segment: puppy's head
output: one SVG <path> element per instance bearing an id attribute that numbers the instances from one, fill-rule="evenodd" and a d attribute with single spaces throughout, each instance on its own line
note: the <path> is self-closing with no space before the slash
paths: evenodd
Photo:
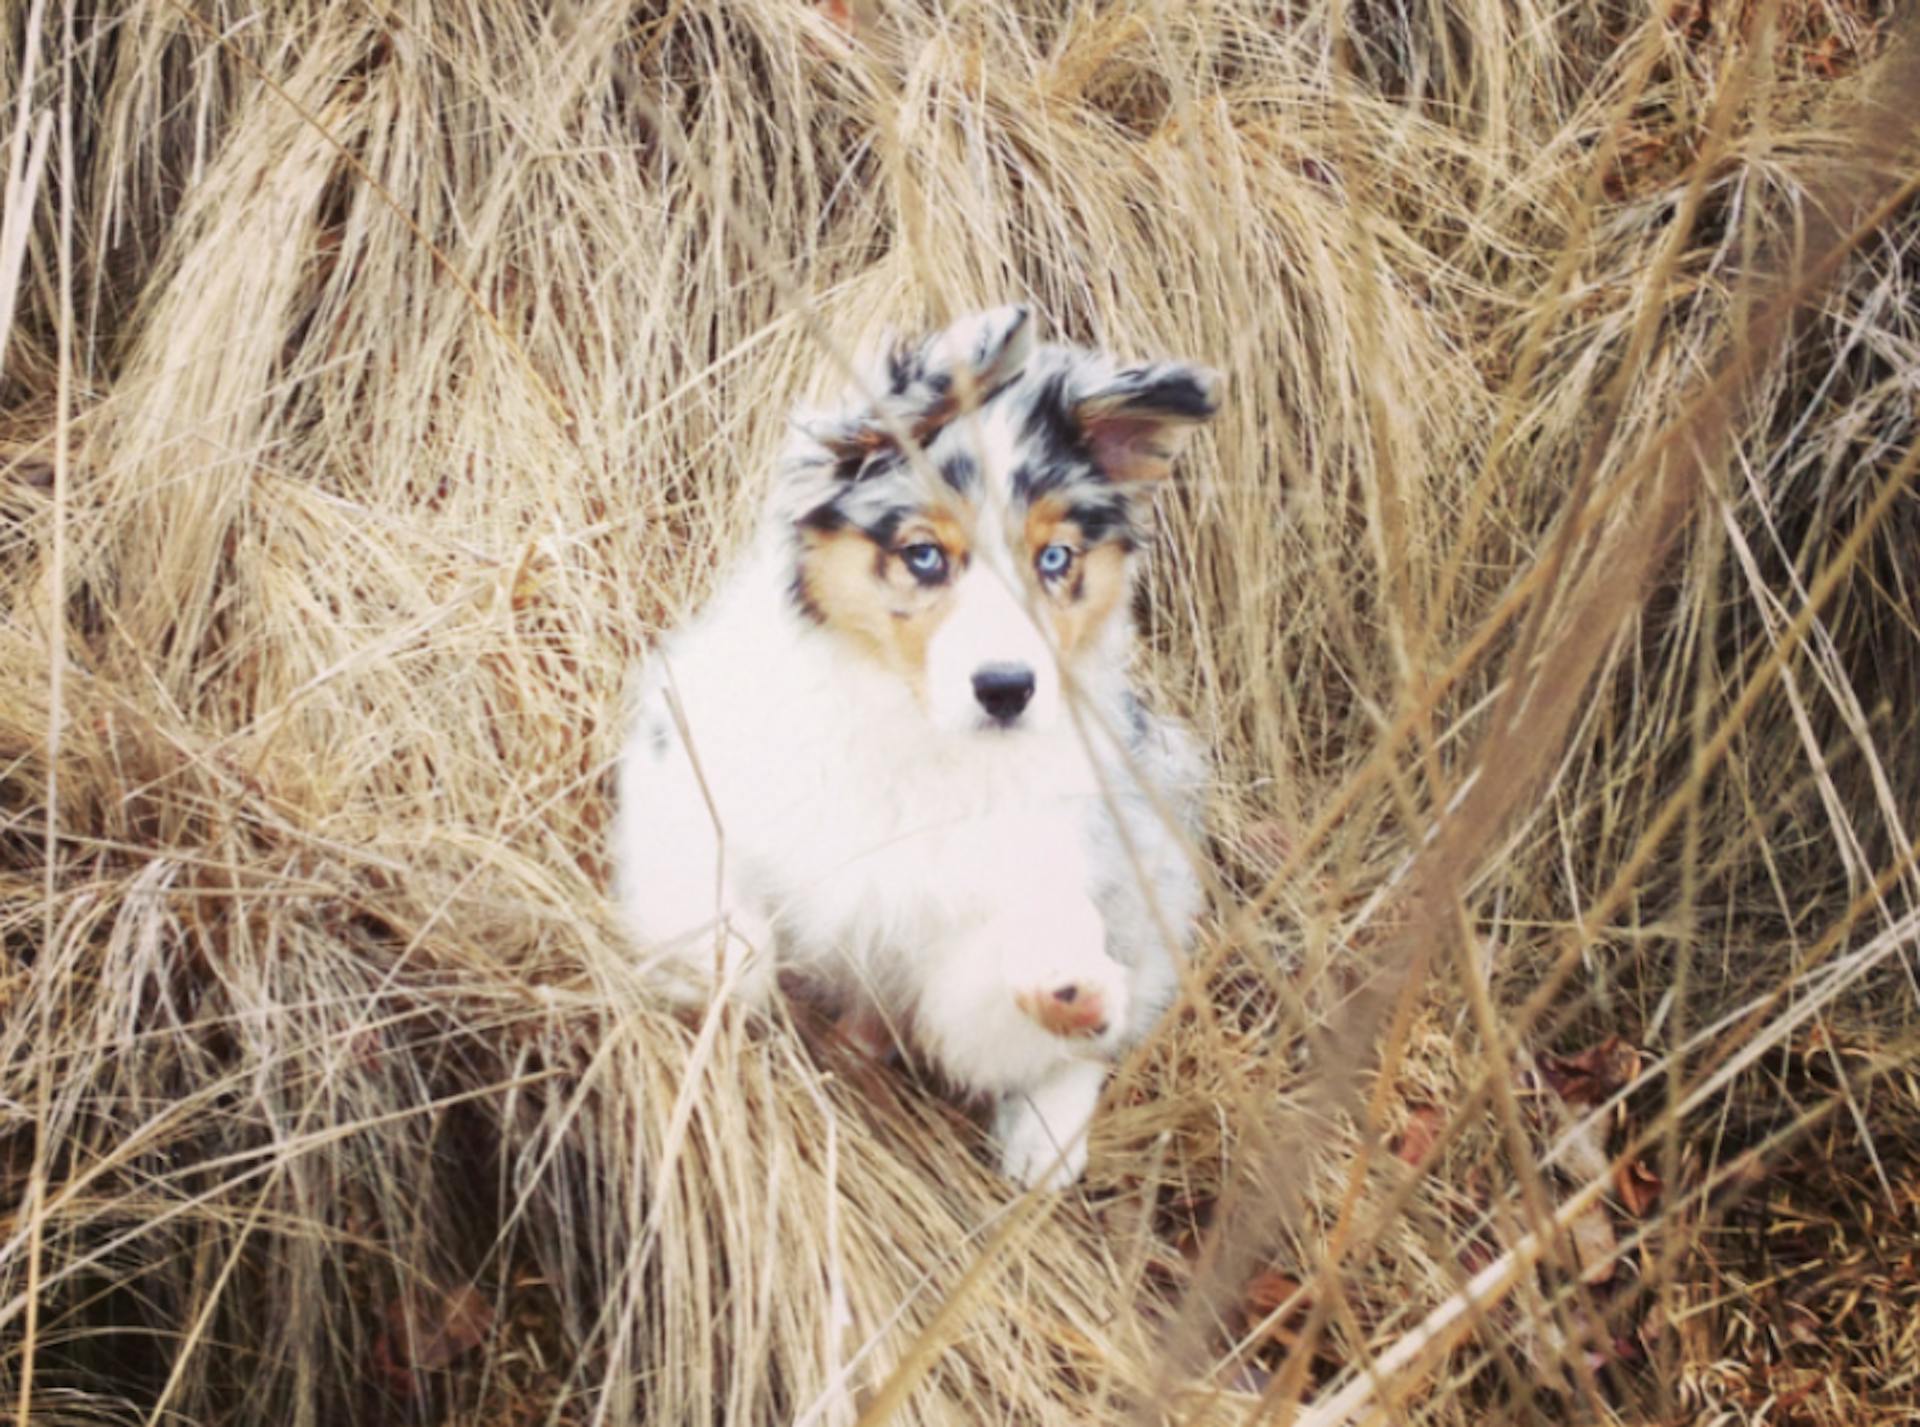
<path id="1" fill-rule="evenodd" d="M 1206 368 L 1174 361 L 1124 367 L 1094 350 L 1036 344 L 1027 309 L 1010 306 L 969 317 L 918 343 L 897 346 L 838 408 L 797 418 L 776 498 L 775 515 L 791 532 L 792 598 L 803 616 L 908 683 L 936 725 L 954 732 L 1002 733 L 1051 725 L 1060 717 L 1063 671 L 1084 675 L 1100 660 L 1122 658 L 1135 555 L 1146 533 L 1151 497 L 1191 432 L 1215 412 L 1218 376 Z"/>

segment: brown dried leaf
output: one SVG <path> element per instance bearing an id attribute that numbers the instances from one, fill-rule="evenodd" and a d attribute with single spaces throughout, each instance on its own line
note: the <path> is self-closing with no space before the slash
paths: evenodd
<path id="1" fill-rule="evenodd" d="M 1611 1163 L 1601 1128 L 1590 1120 L 1583 1120 L 1569 1128 L 1561 1163 L 1569 1175 L 1580 1184 L 1605 1178 L 1609 1174 Z"/>
<path id="2" fill-rule="evenodd" d="M 1659 1200 L 1664 1189 L 1661 1179 L 1643 1160 L 1636 1159 L 1631 1162 L 1618 1165 L 1615 1171 L 1615 1189 L 1624 1207 L 1636 1218 L 1644 1218 L 1648 1212 Z"/>
<path id="3" fill-rule="evenodd" d="M 1599 1104 L 1634 1082 L 1639 1077 L 1642 1060 L 1641 1053 L 1617 1035 L 1610 1036 L 1575 1055 L 1563 1057 L 1546 1052 L 1537 1059 L 1543 1081 L 1569 1105 L 1588 1107 Z"/>
<path id="4" fill-rule="evenodd" d="M 1596 1202 L 1569 1224 L 1568 1229 L 1583 1281 L 1591 1285 L 1606 1284 L 1614 1277 L 1617 1241 L 1609 1213 L 1604 1203 Z"/>
<path id="5" fill-rule="evenodd" d="M 1438 1141 L 1444 1122 L 1442 1113 L 1437 1106 L 1417 1105 L 1412 1108 L 1407 1125 L 1391 1144 L 1390 1148 L 1395 1157 L 1410 1165 L 1418 1165 L 1426 1159 Z"/>
<path id="6" fill-rule="evenodd" d="M 1244 1295 L 1246 1306 L 1258 1317 L 1263 1317 L 1291 1299 L 1301 1288 L 1300 1281 L 1288 1275 L 1272 1269 L 1259 1273 L 1248 1283 Z M 1305 1306 L 1303 1301 L 1297 1309 Z"/>
<path id="7" fill-rule="evenodd" d="M 485 1341 L 494 1321 L 490 1304 L 477 1287 L 471 1284 L 443 1293 L 425 1291 L 397 1298 L 385 1311 L 385 1327 L 373 1345 L 374 1368 L 389 1387 L 401 1396 L 411 1395 L 418 1374 L 442 1370 Z"/>
<path id="8" fill-rule="evenodd" d="M 1295 1331 L 1311 1305 L 1304 1296 L 1296 1298 L 1302 1285 L 1296 1278 L 1276 1270 L 1267 1270 L 1255 1276 L 1247 1285 L 1243 1293 L 1241 1313 L 1249 1330 L 1259 1325 L 1283 1305 L 1292 1304 L 1287 1312 L 1265 1328 L 1261 1338 L 1288 1347 L 1295 1341 Z"/>

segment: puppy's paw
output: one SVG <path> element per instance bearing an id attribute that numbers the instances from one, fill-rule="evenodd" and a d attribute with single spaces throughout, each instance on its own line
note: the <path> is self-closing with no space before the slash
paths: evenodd
<path id="1" fill-rule="evenodd" d="M 1047 1192 L 1068 1188 L 1083 1175 L 1088 1161 L 1084 1123 L 1065 1127 L 1071 1132 L 1063 1143 L 1043 1117 L 1025 1097 L 1013 1097 L 1001 1103 L 996 1119 L 996 1133 L 1000 1146 L 1001 1173 L 1022 1187 Z"/>
<path id="2" fill-rule="evenodd" d="M 1128 1004 L 1128 991 L 1123 969 L 1102 955 L 1100 965 L 1068 970 L 1044 977 L 1038 982 L 1014 991 L 1015 1003 L 1023 1014 L 1049 1033 L 1067 1039 L 1098 1040 L 1125 1023 Z"/>
<path id="3" fill-rule="evenodd" d="M 997 1103 L 994 1128 L 1003 1173 L 1024 1187 L 1049 1191 L 1067 1188 L 1081 1177 L 1087 1165 L 1087 1134 L 1107 1072 L 1104 1062 L 1067 1058 L 1024 1088 L 1007 1093 Z"/>
<path id="4" fill-rule="evenodd" d="M 1046 989 L 1026 989 L 1016 993 L 1016 1003 L 1024 1014 L 1051 1034 L 1071 1039 L 1096 1038 L 1108 1032 L 1110 1021 L 1105 995 L 1098 984 L 1069 981 Z"/>

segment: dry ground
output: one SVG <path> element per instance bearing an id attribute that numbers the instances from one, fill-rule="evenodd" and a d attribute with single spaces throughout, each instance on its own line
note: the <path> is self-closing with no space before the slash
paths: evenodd
<path id="1" fill-rule="evenodd" d="M 1913 1422 L 1920 1413 L 1920 871 L 1920 499 L 1920 226 L 1916 27 L 1868 0 L 1119 2 L 598 0 L 6 0 L 0 59 L 0 1401 L 34 1423 Z M 601 851 L 622 673 L 701 588 L 752 512 L 786 406 L 867 334 L 1018 295 L 1069 337 L 1208 360 L 1229 373 L 1231 402 L 1169 499 L 1145 620 L 1156 681 L 1216 749 L 1214 914 L 1179 1011 L 1116 1081 L 1080 1191 L 1023 1200 L 986 1170 L 977 1127 L 909 1071 L 859 1063 L 803 1024 L 673 1019 L 634 981 L 606 912 Z"/>

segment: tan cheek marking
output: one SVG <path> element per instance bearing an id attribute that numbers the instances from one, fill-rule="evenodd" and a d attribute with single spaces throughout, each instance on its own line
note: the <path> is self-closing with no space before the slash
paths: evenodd
<path id="1" fill-rule="evenodd" d="M 876 547 L 864 535 L 849 530 L 808 535 L 800 564 L 800 577 L 807 600 L 825 624 L 884 660 L 891 638 L 888 590 L 876 572 Z"/>
<path id="2" fill-rule="evenodd" d="M 924 677 L 927 647 L 944 613 L 943 604 L 937 604 L 895 616 L 890 623 L 890 662 L 893 667 L 916 684 Z"/>
<path id="3" fill-rule="evenodd" d="M 1054 633 L 1062 654 L 1071 657 L 1102 627 L 1126 593 L 1128 555 L 1119 545 L 1109 543 L 1097 546 L 1085 553 L 1067 579 L 1067 598 L 1055 604 L 1051 612 Z"/>
<path id="4" fill-rule="evenodd" d="M 868 537 L 854 530 L 808 536 L 799 572 L 807 598 L 826 625 L 917 687 L 924 676 L 926 648 L 946 612 L 945 587 L 923 587 L 894 555 L 880 551 Z M 926 521 L 928 537 L 940 540 L 956 563 L 961 556 L 957 522 Z"/>

